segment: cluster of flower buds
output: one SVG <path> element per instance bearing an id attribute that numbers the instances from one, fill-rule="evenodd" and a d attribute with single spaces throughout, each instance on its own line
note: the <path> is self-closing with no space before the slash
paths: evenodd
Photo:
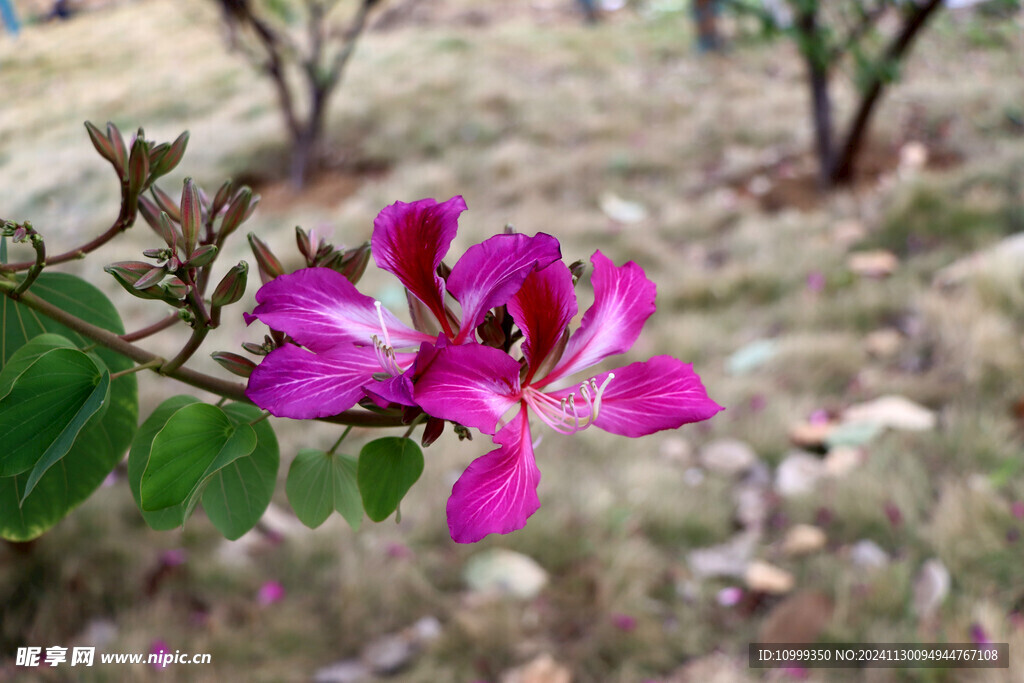
<path id="1" fill-rule="evenodd" d="M 157 179 L 172 171 L 181 161 L 189 140 L 189 132 L 184 132 L 172 143 L 157 143 L 145 139 L 144 131 L 140 128 L 130 145 L 126 145 L 123 135 L 113 123 L 107 123 L 106 134 L 89 121 L 85 123 L 92 144 L 100 155 L 110 163 L 127 191 L 128 204 L 133 212 L 136 208 L 139 197 Z"/>
<path id="2" fill-rule="evenodd" d="M 307 233 L 300 227 L 296 227 L 296 239 L 299 251 L 305 259 L 307 267 L 324 267 L 329 268 L 343 275 L 354 284 L 358 283 L 365 271 L 371 255 L 371 242 L 367 241 L 357 247 L 349 249 L 336 248 L 322 237 L 318 239 L 315 231 Z"/>
<path id="3" fill-rule="evenodd" d="M 204 298 L 212 266 L 226 238 L 251 216 L 260 199 L 249 187 L 235 188 L 231 181 L 225 181 L 212 200 L 190 179 L 186 179 L 180 200 L 176 201 L 156 184 L 145 186 L 150 194 L 137 196 L 137 207 L 146 222 L 163 241 L 164 246 L 144 250 L 144 256 L 157 262 L 130 261 L 111 264 L 105 268 L 129 293 L 141 298 L 158 299 L 183 310 L 183 318 L 194 326 L 216 327 L 219 323 L 220 309 L 241 300 L 246 288 L 248 265 L 243 261 L 232 267 L 214 289 L 209 299 L 210 309 L 206 309 Z M 91 126 L 90 134 L 102 155 L 108 150 L 114 160 L 119 159 L 116 144 L 102 145 L 118 137 L 103 137 Z M 167 147 L 156 161 L 156 168 L 163 171 L 167 155 L 179 156 L 188 137 L 182 136 L 179 141 Z"/>

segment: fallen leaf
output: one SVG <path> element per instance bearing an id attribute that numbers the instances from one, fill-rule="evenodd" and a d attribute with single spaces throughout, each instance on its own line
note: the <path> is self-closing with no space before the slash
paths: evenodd
<path id="1" fill-rule="evenodd" d="M 792 590 L 795 584 L 795 578 L 791 573 L 766 562 L 760 561 L 753 561 L 746 569 L 744 577 L 747 586 L 750 590 L 775 595 L 787 593 Z"/>
<path id="2" fill-rule="evenodd" d="M 481 552 L 470 557 L 463 572 L 464 578 L 471 590 L 475 592 L 510 596 L 522 599 L 531 599 L 539 594 L 548 581 L 547 572 L 530 557 L 510 550 L 496 549 Z"/>
<path id="3" fill-rule="evenodd" d="M 882 278 L 892 275 L 899 266 L 899 261 L 895 254 L 886 250 L 869 250 L 871 251 L 854 252 L 848 257 L 847 266 L 852 272 L 863 277 Z"/>
<path id="4" fill-rule="evenodd" d="M 817 526 L 805 524 L 797 524 L 788 531 L 782 543 L 782 551 L 787 555 L 792 556 L 808 554 L 818 551 L 825 547 L 827 540 L 825 532 Z"/>
<path id="5" fill-rule="evenodd" d="M 744 346 L 732 353 L 726 361 L 726 371 L 732 375 L 743 375 L 753 371 L 765 364 L 778 354 L 778 342 L 773 339 L 759 339 Z"/>
<path id="6" fill-rule="evenodd" d="M 599 203 L 601 210 L 611 219 L 620 223 L 636 223 L 644 220 L 648 217 L 648 212 L 645 206 L 638 202 L 627 200 L 611 192 L 607 192 L 601 195 Z"/>
<path id="7" fill-rule="evenodd" d="M 758 632 L 758 642 L 769 643 L 812 643 L 818 640 L 831 619 L 834 611 L 833 601 L 821 591 L 813 590 L 802 590 L 786 598 L 775 606 L 766 616 Z"/>
<path id="8" fill-rule="evenodd" d="M 843 423 L 868 423 L 899 430 L 926 431 L 934 429 L 937 423 L 937 418 L 934 412 L 904 397 L 896 395 L 890 395 L 852 406 L 842 413 Z"/>

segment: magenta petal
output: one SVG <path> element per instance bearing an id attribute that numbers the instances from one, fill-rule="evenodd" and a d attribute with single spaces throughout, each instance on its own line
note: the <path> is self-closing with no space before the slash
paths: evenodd
<path id="1" fill-rule="evenodd" d="M 524 407 L 513 420 L 492 438 L 501 447 L 473 461 L 454 486 L 447 504 L 447 514 L 450 533 L 453 540 L 460 543 L 474 543 L 492 533 L 505 534 L 522 528 L 528 519 L 540 506 L 536 490 L 540 480 L 540 473 L 535 462 L 526 408 Z"/>
<path id="2" fill-rule="evenodd" d="M 249 377 L 246 394 L 256 405 L 276 416 L 303 419 L 334 415 L 352 407 L 364 396 L 363 386 L 375 381 L 371 375 L 383 371 L 373 349 L 351 345 L 337 347 L 328 352 L 317 354 L 291 344 L 286 344 L 267 355 Z M 405 368 L 412 363 L 415 354 L 398 354 L 398 365 Z"/>
<path id="3" fill-rule="evenodd" d="M 447 281 L 448 290 L 462 306 L 461 327 L 455 343 L 460 343 L 471 337 L 475 328 L 483 321 L 488 310 L 506 303 L 511 295 L 517 291 L 530 273 L 537 269 L 544 268 L 561 257 L 559 242 L 553 237 L 542 232 L 532 237 L 520 234 L 499 234 L 469 248 L 455 265 Z"/>
<path id="4" fill-rule="evenodd" d="M 426 305 L 447 329 L 448 324 L 444 312 L 444 283 L 436 272 L 456 234 L 459 215 L 467 208 L 462 196 L 456 196 L 443 203 L 438 203 L 433 199 L 425 199 L 410 203 L 397 202 L 384 208 L 375 220 L 370 246 L 377 266 L 394 274 L 410 292 Z"/>
<path id="5" fill-rule="evenodd" d="M 637 437 L 707 419 L 724 409 L 708 397 L 698 375 L 693 371 L 692 367 L 666 354 L 611 371 L 616 375 L 608 384 L 603 394 L 595 426 L 610 432 L 629 437 Z M 573 391 L 578 392 L 578 386 L 548 393 L 559 400 Z M 609 373 L 604 373 L 594 378 L 600 388 Z"/>
<path id="6" fill-rule="evenodd" d="M 385 380 L 372 382 L 364 387 L 365 392 L 374 403 L 383 409 L 392 403 L 409 406 L 416 406 L 412 393 L 412 383 L 408 371 L 400 375 Z"/>
<path id="7" fill-rule="evenodd" d="M 309 268 L 280 276 L 261 287 L 256 296 L 258 304 L 252 314 L 272 328 L 286 333 L 298 343 L 316 351 L 325 351 L 340 344 L 352 342 L 369 345 L 373 335 L 383 337 L 380 323 L 374 299 L 358 292 L 354 285 L 340 273 L 328 268 Z M 386 309 L 381 310 L 392 346 L 399 348 L 419 345 L 423 341 L 432 341 L 432 337 L 412 329 L 402 323 Z"/>
<path id="8" fill-rule="evenodd" d="M 552 371 L 535 385 L 542 386 L 591 366 L 612 355 L 623 353 L 632 347 L 648 317 L 655 311 L 656 288 L 654 283 L 647 279 L 642 268 L 631 261 L 619 267 L 597 250 L 591 258 L 594 269 L 592 280 L 594 291 L 594 303 L 583 315 L 579 329 L 571 336 L 561 359 Z"/>
<path id="9" fill-rule="evenodd" d="M 494 434 L 500 419 L 519 399 L 519 364 L 506 353 L 497 349 L 476 344 L 441 348 L 427 368 L 415 382 L 414 401 L 429 415 L 448 420 L 470 427 L 474 427 L 487 434 Z"/>
<path id="10" fill-rule="evenodd" d="M 570 271 L 563 262 L 558 261 L 541 270 L 535 271 L 528 276 L 519 290 L 508 302 L 508 310 L 517 325 L 524 335 L 523 353 L 530 366 L 530 373 L 526 380 L 526 384 L 558 342 L 570 321 L 578 309 Z"/>

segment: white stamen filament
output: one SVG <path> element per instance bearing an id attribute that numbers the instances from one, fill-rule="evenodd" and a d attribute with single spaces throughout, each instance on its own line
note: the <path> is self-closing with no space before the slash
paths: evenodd
<path id="1" fill-rule="evenodd" d="M 403 370 L 398 366 L 395 350 L 381 341 L 375 334 L 371 338 L 373 342 L 375 351 L 376 357 L 382 368 L 386 373 L 392 376 L 396 376 L 402 374 Z"/>
<path id="2" fill-rule="evenodd" d="M 524 398 L 540 419 L 556 431 L 563 434 L 572 434 L 585 428 L 594 423 L 598 417 L 602 396 L 609 383 L 616 376 L 610 372 L 599 388 L 595 378 L 580 383 L 579 393 L 586 405 L 576 405 L 576 392 L 572 392 L 565 398 L 559 400 L 539 391 L 528 389 L 524 394 Z"/>
<path id="3" fill-rule="evenodd" d="M 380 301 L 375 301 L 374 303 L 377 313 L 383 336 L 384 345 L 390 348 L 392 345 L 390 339 L 384 320 L 382 312 L 382 305 Z"/>
<path id="4" fill-rule="evenodd" d="M 384 371 L 393 377 L 402 374 L 403 371 L 397 362 L 396 352 L 392 346 L 383 316 L 382 309 L 382 305 L 380 301 L 374 301 L 383 339 L 375 334 L 371 336 L 377 359 Z"/>

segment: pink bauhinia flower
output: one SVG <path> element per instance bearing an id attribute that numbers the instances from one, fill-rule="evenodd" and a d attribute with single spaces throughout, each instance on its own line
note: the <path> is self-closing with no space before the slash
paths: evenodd
<path id="1" fill-rule="evenodd" d="M 450 533 L 456 542 L 476 542 L 491 533 L 507 533 L 521 528 L 540 505 L 536 490 L 540 479 L 529 421 L 531 413 L 559 433 L 570 434 L 592 425 L 615 434 L 636 437 L 710 418 L 723 408 L 709 398 L 693 367 L 665 354 L 597 375 L 564 389 L 548 387 L 632 347 L 648 317 L 655 311 L 655 286 L 633 261 L 618 268 L 599 251 L 592 255 L 594 302 L 582 317 L 579 329 L 569 336 L 567 326 L 578 310 L 571 273 L 561 261 L 531 272 L 506 306 L 523 336 L 523 364 L 501 350 L 481 345 L 449 345 L 437 350 L 414 384 L 414 400 L 426 413 L 492 434 L 498 448 L 472 462 L 454 486 L 447 508 Z"/>
<path id="2" fill-rule="evenodd" d="M 532 237 L 518 234 L 499 234 L 469 248 L 444 278 L 438 271 L 457 231 L 458 217 L 467 207 L 461 195 L 444 202 L 426 199 L 410 203 L 398 202 L 383 209 L 374 222 L 371 250 L 377 266 L 395 275 L 406 288 L 415 329 L 404 324 L 372 298 L 360 293 L 347 278 L 330 268 L 309 268 L 277 277 L 258 290 L 254 312 L 245 316 L 248 323 L 258 319 L 292 340 L 268 354 L 249 378 L 247 395 L 254 403 L 276 416 L 304 419 L 333 415 L 349 408 L 368 395 L 379 403 L 412 404 L 410 379 L 404 375 L 418 354 L 400 351 L 438 342 L 457 345 L 476 342 L 475 331 L 491 308 L 504 305 L 531 272 L 561 258 L 557 239 L 541 232 Z M 448 294 L 461 306 L 461 317 L 455 315 L 445 303 Z"/>

